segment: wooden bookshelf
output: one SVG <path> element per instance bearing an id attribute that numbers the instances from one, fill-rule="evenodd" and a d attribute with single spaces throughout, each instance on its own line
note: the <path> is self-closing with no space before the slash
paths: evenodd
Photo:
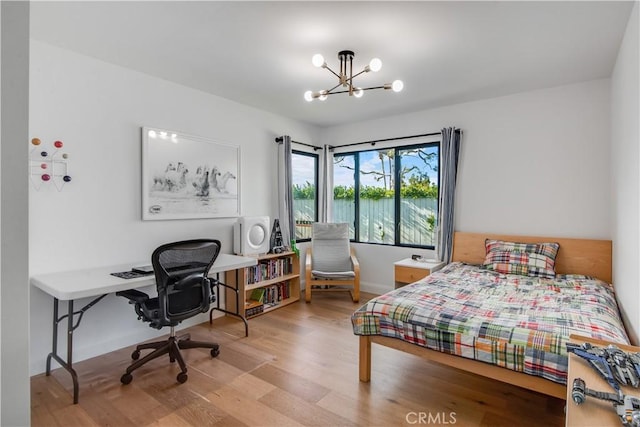
<path id="1" fill-rule="evenodd" d="M 227 272 L 225 276 L 226 284 L 238 288 L 238 300 L 239 314 L 248 319 L 274 310 L 300 300 L 300 270 L 299 257 L 293 252 L 284 252 L 279 254 L 270 254 L 255 256 L 258 262 L 256 266 L 246 267 L 237 271 Z M 236 307 L 236 292 L 226 289 L 226 307 Z M 262 305 L 251 298 L 253 292 L 257 289 L 265 290 Z"/>

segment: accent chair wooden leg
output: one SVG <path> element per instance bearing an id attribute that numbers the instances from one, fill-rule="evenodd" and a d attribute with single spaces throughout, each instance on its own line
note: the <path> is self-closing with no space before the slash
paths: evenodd
<path id="1" fill-rule="evenodd" d="M 360 298 L 360 291 L 359 286 L 354 286 L 351 296 L 354 303 L 358 303 Z"/>
<path id="2" fill-rule="evenodd" d="M 371 341 L 370 336 L 360 336 L 359 341 L 359 378 L 361 382 L 369 382 L 371 375 Z"/>
<path id="3" fill-rule="evenodd" d="M 311 287 L 312 285 L 307 282 L 307 283 L 305 286 L 305 299 L 306 303 L 310 303 L 311 301 Z"/>

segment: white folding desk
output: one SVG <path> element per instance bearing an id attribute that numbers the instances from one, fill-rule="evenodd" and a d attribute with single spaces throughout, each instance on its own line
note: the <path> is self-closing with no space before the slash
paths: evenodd
<path id="1" fill-rule="evenodd" d="M 52 296 L 54 300 L 53 311 L 53 333 L 52 352 L 48 355 L 46 365 L 46 375 L 50 375 L 51 359 L 54 359 L 71 374 L 74 388 L 74 404 L 78 402 L 79 389 L 77 375 L 73 367 L 73 331 L 78 327 L 85 312 L 108 294 L 156 284 L 154 274 L 128 279 L 124 279 L 111 275 L 111 273 L 129 271 L 133 265 L 142 265 L 146 262 L 138 263 L 35 275 L 30 278 L 30 283 Z M 234 270 L 258 264 L 256 258 L 224 254 L 219 254 L 210 271 L 210 275 L 216 275 L 222 272 Z M 67 361 L 63 360 L 57 353 L 58 325 L 66 318 L 67 320 Z M 237 306 L 235 313 L 219 308 L 219 296 L 216 297 L 217 305 L 210 311 L 210 322 L 212 318 L 212 310 L 216 309 L 241 318 L 245 325 L 245 334 L 249 333 L 246 319 L 240 315 Z M 74 311 L 74 300 L 88 297 L 96 297 L 92 301 L 78 311 Z M 59 300 L 68 301 L 68 314 L 58 317 Z M 78 314 L 77 320 L 74 325 L 74 318 Z"/>

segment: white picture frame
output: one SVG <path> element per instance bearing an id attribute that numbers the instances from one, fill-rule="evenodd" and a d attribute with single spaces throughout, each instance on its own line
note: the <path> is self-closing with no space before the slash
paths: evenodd
<path id="1" fill-rule="evenodd" d="M 215 141 L 211 139 L 158 128 L 142 127 L 142 220 L 163 220 L 236 217 L 240 216 L 240 146 Z"/>

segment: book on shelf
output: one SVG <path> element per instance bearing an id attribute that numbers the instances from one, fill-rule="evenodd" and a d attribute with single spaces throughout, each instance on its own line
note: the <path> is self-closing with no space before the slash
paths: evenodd
<path id="1" fill-rule="evenodd" d="M 281 258 L 264 260 L 259 261 L 258 265 L 246 268 L 248 284 L 252 284 L 267 280 L 275 279 L 275 278 L 290 274 L 293 272 L 293 261 L 290 257 Z"/>
<path id="2" fill-rule="evenodd" d="M 263 288 L 257 288 L 252 291 L 250 298 L 250 300 L 258 301 L 262 303 L 263 301 L 264 303 L 265 289 Z"/>
<path id="3" fill-rule="evenodd" d="M 265 292 L 263 302 L 266 304 L 276 305 L 280 302 L 289 298 L 290 296 L 290 285 L 289 281 L 284 281 L 273 285 L 262 288 Z"/>

